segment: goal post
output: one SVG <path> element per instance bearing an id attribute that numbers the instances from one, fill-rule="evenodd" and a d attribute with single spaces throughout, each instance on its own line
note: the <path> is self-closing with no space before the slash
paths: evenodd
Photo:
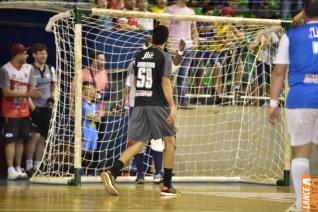
<path id="1" fill-rule="evenodd" d="M 146 12 L 99 9 L 83 9 L 77 8 L 52 17 L 45 30 L 54 33 L 57 59 L 56 68 L 58 77 L 56 98 L 46 147 L 40 168 L 30 180 L 36 183 L 56 183 L 76 185 L 86 182 L 101 182 L 97 173 L 111 167 L 113 162 L 128 145 L 127 137 L 128 111 L 121 107 L 125 104 L 124 96 L 128 65 L 142 48 L 146 36 L 151 34 L 151 30 L 140 29 L 134 30 L 119 28 L 113 20 L 132 17 L 142 19 L 199 22 L 216 24 L 216 33 L 211 37 L 200 38 L 200 47 L 193 49 L 191 56 L 185 55 L 183 60 L 189 60 L 187 67 L 179 66 L 187 69 L 186 75 L 181 76 L 176 72 L 176 78 L 184 76 L 186 91 L 184 98 L 189 99 L 188 107 L 177 111 L 177 134 L 176 159 L 173 180 L 184 182 L 207 182 L 211 181 L 230 182 L 244 182 L 283 185 L 289 185 L 290 150 L 285 128 L 284 100 L 286 92 L 286 87 L 280 98 L 281 122 L 274 126 L 267 123 L 266 116 L 268 108 L 270 73 L 273 67 L 272 59 L 278 44 L 277 40 L 284 30 L 282 25 L 287 23 L 280 20 L 252 19 L 226 17 L 190 16 L 152 13 Z M 101 100 L 105 111 L 102 121 L 103 139 L 98 141 L 97 149 L 90 152 L 82 152 L 82 70 L 90 67 L 91 60 L 90 53 L 99 51 L 105 54 L 110 89 L 107 98 Z M 236 27 L 244 34 L 244 41 L 238 41 L 229 29 L 229 25 Z M 151 156 L 146 148 L 144 162 L 148 173 L 152 170 Z M 136 177 L 119 177 L 118 181 L 131 181 Z M 180 95 L 177 90 L 179 85 L 176 81 L 174 98 L 178 99 Z M 222 42 L 221 50 L 214 50 Z M 198 78 L 198 72 L 204 73 Z M 89 168 L 81 166 L 89 164 Z"/>

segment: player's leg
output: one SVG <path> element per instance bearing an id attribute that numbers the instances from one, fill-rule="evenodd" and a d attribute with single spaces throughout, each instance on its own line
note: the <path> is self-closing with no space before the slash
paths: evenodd
<path id="1" fill-rule="evenodd" d="M 174 165 L 175 151 L 175 136 L 176 134 L 174 125 L 167 123 L 167 118 L 170 113 L 170 109 L 165 107 L 148 106 L 147 108 L 148 112 L 148 116 L 150 120 L 150 127 L 153 134 L 153 138 L 156 139 L 163 138 L 165 146 L 164 157 L 164 173 L 163 186 L 161 190 L 161 195 L 177 195 L 178 193 L 171 184 L 172 174 L 173 169 Z"/>
<path id="2" fill-rule="evenodd" d="M 144 150 L 142 150 L 142 151 L 136 154 L 134 158 L 136 164 L 137 174 L 136 180 L 136 184 L 144 184 L 144 174 L 145 168 L 143 160 L 144 160 Z"/>
<path id="3" fill-rule="evenodd" d="M 125 150 L 121 155 L 120 158 L 115 160 L 113 166 L 110 170 L 110 172 L 102 172 L 101 174 L 101 178 L 103 182 L 105 190 L 109 193 L 113 195 L 118 195 L 119 193 L 117 187 L 116 189 L 115 180 L 121 173 L 121 170 L 124 168 L 125 164 L 128 164 L 132 157 L 139 153 L 144 147 L 144 141 L 138 141 L 140 142 L 136 142 Z"/>
<path id="4" fill-rule="evenodd" d="M 154 163 L 155 167 L 154 180 L 155 183 L 161 183 L 162 179 L 162 168 L 163 156 L 164 144 L 161 138 L 156 140 L 152 139 L 150 143 L 151 145 L 151 149 L 150 153 L 153 158 Z"/>
<path id="5" fill-rule="evenodd" d="M 292 153 L 291 172 L 293 184 L 296 196 L 296 210 L 301 209 L 302 181 L 302 177 L 305 175 L 309 175 L 309 160 L 311 153 L 311 141 L 313 141 L 313 137 L 315 130 L 315 120 L 313 110 L 305 109 L 304 110 L 298 109 L 287 109 L 287 123 L 292 149 Z"/>
<path id="6" fill-rule="evenodd" d="M 18 119 L 18 126 L 17 124 L 18 130 L 18 138 L 16 144 L 15 163 L 16 167 L 15 167 L 17 172 L 20 174 L 21 178 L 27 178 L 28 176 L 24 169 L 21 169 L 21 164 L 23 155 L 24 145 L 24 141 L 26 141 L 30 140 L 32 132 L 32 125 L 31 121 L 29 117 L 25 117 L 27 118 L 22 118 Z"/>
<path id="7" fill-rule="evenodd" d="M 15 180 L 19 178 L 20 178 L 20 174 L 17 172 L 16 171 L 14 167 L 15 149 L 15 143 L 17 139 L 17 134 L 15 125 L 17 125 L 17 119 L 5 118 L 3 125 L 4 129 L 4 138 L 6 142 L 5 150 L 5 154 L 8 168 L 8 180 Z"/>
<path id="8" fill-rule="evenodd" d="M 41 167 L 40 166 L 43 154 L 45 149 L 46 143 L 46 139 L 48 135 L 49 127 L 52 111 L 53 110 L 49 108 L 45 108 L 43 111 L 41 118 L 39 129 L 40 137 L 38 141 L 37 146 L 35 151 L 34 160 L 35 158 L 34 165 L 34 169 L 37 170 Z"/>
<path id="9" fill-rule="evenodd" d="M 125 164 L 128 164 L 132 157 L 139 153 L 139 152 L 143 150 L 144 146 L 144 142 L 148 140 L 150 136 L 150 130 L 147 115 L 145 112 L 145 107 L 136 107 L 132 112 L 128 125 L 128 140 L 136 141 L 130 146 L 121 154 L 120 158 L 115 160 L 113 166 L 109 172 L 102 172 L 101 177 L 104 184 L 105 190 L 109 193 L 113 195 L 118 195 L 119 193 L 115 185 L 115 181 L 116 177 L 120 175 L 123 168 Z"/>
<path id="10" fill-rule="evenodd" d="M 37 170 L 41 167 L 40 166 L 42 158 L 46 145 L 46 138 L 42 136 L 39 137 L 41 138 L 39 138 L 35 152 L 34 159 L 34 169 Z"/>
<path id="11" fill-rule="evenodd" d="M 30 140 L 28 142 L 27 140 L 26 151 L 26 170 L 29 176 L 30 176 L 29 173 L 32 168 L 33 170 L 33 158 L 36 147 L 38 142 L 40 138 L 40 134 L 38 133 L 33 132 Z"/>
<path id="12" fill-rule="evenodd" d="M 32 120 L 32 133 L 31 138 L 28 142 L 27 140 L 26 151 L 26 169 L 27 173 L 29 176 L 30 177 L 33 175 L 34 171 L 33 166 L 33 162 L 34 152 L 36 151 L 37 145 L 39 141 L 40 137 L 39 127 L 41 126 L 40 119 L 41 115 L 39 113 L 39 108 L 35 108 L 32 112 L 31 114 Z"/>

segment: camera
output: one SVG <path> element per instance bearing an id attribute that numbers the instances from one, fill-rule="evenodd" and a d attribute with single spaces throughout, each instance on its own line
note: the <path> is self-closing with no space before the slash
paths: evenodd
<path id="1" fill-rule="evenodd" d="M 47 99 L 47 104 L 51 107 L 53 107 L 54 103 L 54 99 L 55 98 L 51 97 Z"/>

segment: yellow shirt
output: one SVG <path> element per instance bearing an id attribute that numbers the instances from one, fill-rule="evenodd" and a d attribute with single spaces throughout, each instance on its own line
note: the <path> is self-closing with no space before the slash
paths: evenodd
<path id="1" fill-rule="evenodd" d="M 151 13 L 152 12 L 157 13 L 164 13 L 164 12 L 166 8 L 167 7 L 163 8 L 159 8 L 158 6 L 154 5 L 150 8 Z M 164 23 L 163 22 L 161 18 L 160 20 L 158 20 L 160 25 Z"/>
<path id="2" fill-rule="evenodd" d="M 213 51 L 217 51 L 219 52 L 223 50 L 224 48 L 224 43 L 228 37 L 230 37 L 229 25 L 225 24 L 219 23 L 214 22 L 213 25 L 216 29 L 216 33 L 217 37 L 216 41 L 211 44 L 211 50 Z"/>
<path id="3" fill-rule="evenodd" d="M 152 12 L 157 13 L 164 13 L 164 10 L 167 8 L 159 8 L 158 6 L 154 5 L 150 8 L 151 13 Z"/>

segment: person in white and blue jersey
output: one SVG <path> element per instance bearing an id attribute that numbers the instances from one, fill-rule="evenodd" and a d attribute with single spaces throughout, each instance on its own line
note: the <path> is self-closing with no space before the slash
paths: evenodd
<path id="1" fill-rule="evenodd" d="M 287 210 L 292 211 L 301 211 L 302 181 L 302 177 L 309 174 L 309 160 L 311 153 L 312 143 L 318 144 L 318 0 L 305 0 L 303 12 L 305 20 L 305 24 L 290 30 L 285 33 L 281 39 L 277 54 L 274 62 L 276 66 L 272 74 L 271 90 L 270 95 L 270 110 L 268 116 L 269 122 L 274 123 L 277 121 L 279 114 L 278 100 L 284 83 L 285 73 L 289 66 L 288 76 L 289 91 L 286 102 L 287 114 L 287 124 L 292 150 L 292 155 L 291 172 L 296 198 L 296 202 Z"/>

